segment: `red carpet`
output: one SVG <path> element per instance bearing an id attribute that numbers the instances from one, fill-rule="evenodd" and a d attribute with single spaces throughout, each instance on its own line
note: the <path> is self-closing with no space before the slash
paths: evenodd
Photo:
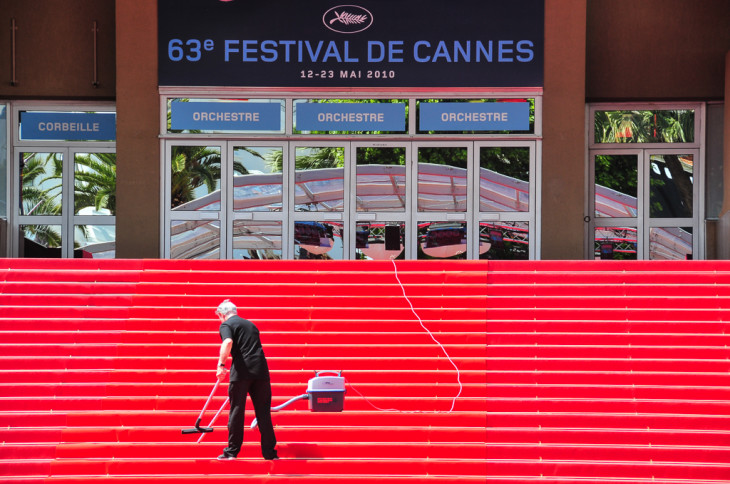
<path id="1" fill-rule="evenodd" d="M 0 481 L 7 483 L 56 482 L 235 482 L 244 477 L 251 482 L 484 482 L 486 475 L 486 264 L 477 262 L 397 262 L 399 276 L 417 315 L 443 345 L 459 369 L 463 391 L 449 414 L 459 387 L 456 371 L 439 347 L 421 327 L 395 277 L 392 263 L 337 262 L 12 260 L 0 260 L 0 355 Z M 344 413 L 309 412 L 306 400 L 273 414 L 281 460 L 272 462 L 261 459 L 257 430 L 246 429 L 244 449 L 236 462 L 215 461 L 225 443 L 227 411 L 220 416 L 214 431 L 197 444 L 198 434 L 182 435 L 180 429 L 192 427 L 215 381 L 215 363 L 220 342 L 214 308 L 228 297 L 259 327 L 272 374 L 274 406 L 307 391 L 307 383 L 317 370 L 341 370 L 348 383 Z M 201 423 L 206 426 L 225 398 L 225 388 L 219 389 Z M 249 403 L 247 423 L 254 419 Z M 380 412 L 372 406 L 399 411 Z"/>
<path id="2" fill-rule="evenodd" d="M 564 262 L 397 262 L 399 275 L 416 312 L 459 367 L 463 391 L 448 414 L 459 388 L 455 368 L 419 324 L 402 293 L 390 262 L 130 261 L 0 260 L 0 483 L 70 482 L 293 482 L 404 482 L 524 484 L 541 482 L 565 484 L 717 484 L 730 482 L 730 339 L 727 321 L 730 287 L 730 262 Z M 215 461 L 226 439 L 225 413 L 200 445 L 196 435 L 182 435 L 180 429 L 192 426 L 214 382 L 214 368 L 219 342 L 214 307 L 228 296 L 259 326 L 273 375 L 274 406 L 302 393 L 316 370 L 342 370 L 348 382 L 344 413 L 311 413 L 303 400 L 274 415 L 281 461 L 261 460 L 257 432 L 247 428 L 242 458 L 234 462 Z M 221 387 L 202 423 L 206 425 L 226 396 Z M 399 410 L 382 413 L 371 406 Z"/>

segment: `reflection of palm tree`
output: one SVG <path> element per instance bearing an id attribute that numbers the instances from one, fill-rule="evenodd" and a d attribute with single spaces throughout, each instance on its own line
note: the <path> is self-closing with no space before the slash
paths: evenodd
<path id="1" fill-rule="evenodd" d="M 627 143 L 662 142 L 666 143 L 679 142 L 694 142 L 694 110 L 667 110 L 657 111 L 645 110 L 643 111 L 597 111 L 594 122 L 596 143 Z"/>
<path id="2" fill-rule="evenodd" d="M 341 147 L 315 147 L 313 148 L 298 148 L 297 150 L 295 166 L 296 170 L 301 171 L 328 168 L 340 168 L 344 167 L 344 149 Z M 272 171 L 273 172 L 283 172 L 283 154 L 282 150 L 276 150 L 268 153 L 263 157 Z M 255 153 L 260 158 L 260 154 Z"/>
<path id="3" fill-rule="evenodd" d="M 98 211 L 102 209 L 108 209 L 113 216 L 116 212 L 116 155 L 112 153 L 96 153 L 92 154 L 77 154 L 75 160 L 75 194 L 74 203 L 75 213 L 79 213 L 80 209 L 93 206 Z"/>
<path id="4" fill-rule="evenodd" d="M 62 191 L 61 186 L 63 161 L 61 153 L 24 153 L 21 170 L 21 196 L 22 202 L 20 208 L 20 215 L 60 215 L 62 211 L 60 199 Z M 47 247 L 61 247 L 61 234 L 51 226 L 45 225 L 27 225 L 22 227 L 26 238 L 30 238 Z"/>
<path id="5" fill-rule="evenodd" d="M 174 146 L 172 153 L 171 203 L 173 208 L 188 202 L 194 199 L 194 189 L 205 185 L 209 193 L 217 189 L 217 184 L 220 177 L 220 167 L 221 161 L 220 150 L 212 147 L 198 146 Z"/>
<path id="6" fill-rule="evenodd" d="M 62 155 L 58 153 L 25 153 L 21 174 L 22 194 L 21 215 L 59 215 L 61 211 L 60 197 L 62 193 L 61 184 L 63 164 Z"/>
<path id="7" fill-rule="evenodd" d="M 205 186 L 209 194 L 218 188 L 221 172 L 221 156 L 219 147 L 193 146 L 174 146 L 172 150 L 171 171 L 172 178 L 171 183 L 171 207 L 174 208 L 195 199 L 195 190 L 200 187 Z M 233 171 L 240 174 L 249 174 L 242 162 L 233 162 Z"/>

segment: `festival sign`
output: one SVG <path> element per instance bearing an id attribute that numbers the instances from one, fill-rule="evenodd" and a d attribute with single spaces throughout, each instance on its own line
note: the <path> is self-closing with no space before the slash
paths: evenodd
<path id="1" fill-rule="evenodd" d="M 355 4 L 341 4 L 337 1 L 303 1 L 254 2 L 239 0 L 158 0 L 159 86 L 323 87 L 541 87 L 543 82 L 544 0 L 453 0 L 449 2 L 404 0 L 364 0 Z"/>

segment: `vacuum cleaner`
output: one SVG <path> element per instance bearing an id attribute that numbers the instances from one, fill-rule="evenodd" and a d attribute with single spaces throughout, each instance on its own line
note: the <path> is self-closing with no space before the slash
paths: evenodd
<path id="1" fill-rule="evenodd" d="M 300 400 L 308 400 L 310 412 L 342 412 L 344 407 L 345 379 L 341 375 L 342 371 L 328 370 L 315 371 L 315 377 L 308 381 L 307 393 L 297 396 L 278 406 L 271 408 L 272 413 L 281 410 L 293 403 Z M 216 420 L 229 401 L 229 397 L 225 400 L 207 427 L 200 426 L 203 415 L 207 408 L 221 381 L 216 382 L 197 419 L 194 428 L 181 429 L 183 434 L 201 433 L 197 442 L 200 443 L 205 434 L 214 431 L 213 426 Z M 252 430 L 258 425 L 255 417 L 251 425 Z M 325 374 L 332 374 L 335 376 L 322 376 Z"/>

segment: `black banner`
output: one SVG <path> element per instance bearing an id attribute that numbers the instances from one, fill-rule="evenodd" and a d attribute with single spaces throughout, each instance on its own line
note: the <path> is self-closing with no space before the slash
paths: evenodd
<path id="1" fill-rule="evenodd" d="M 338 0 L 276 1 L 253 2 L 248 0 L 158 0 L 159 30 L 159 86 L 351 87 L 541 87 L 543 79 L 544 0 L 349 0 L 350 4 Z"/>

